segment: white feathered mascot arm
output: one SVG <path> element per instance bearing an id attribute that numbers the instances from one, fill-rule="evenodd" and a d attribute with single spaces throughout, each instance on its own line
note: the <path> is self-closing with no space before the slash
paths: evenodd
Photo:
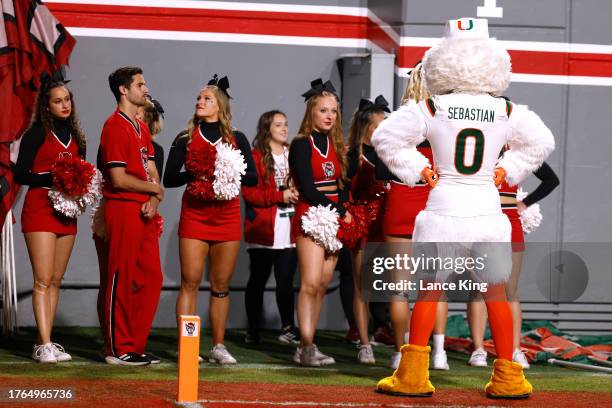
<path id="1" fill-rule="evenodd" d="M 412 102 L 401 107 L 382 122 L 375 131 L 372 138 L 372 143 L 378 156 L 391 172 L 395 175 L 404 183 L 413 186 L 421 179 L 421 171 L 426 167 L 430 167 L 429 160 L 417 150 L 416 146 L 425 140 L 426 126 L 416 103 Z"/>
<path id="2" fill-rule="evenodd" d="M 510 185 L 515 185 L 519 183 L 534 171 L 538 169 L 549 155 L 554 149 L 555 145 L 553 134 L 536 113 L 528 109 L 527 105 L 515 105 L 508 122 L 512 130 L 512 134 L 508 142 L 509 150 L 506 151 L 498 162 L 498 166 L 503 168 L 506 172 L 506 179 Z"/>

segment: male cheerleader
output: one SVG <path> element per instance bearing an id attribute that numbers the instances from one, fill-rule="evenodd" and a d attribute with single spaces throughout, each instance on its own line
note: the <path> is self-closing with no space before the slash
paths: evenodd
<path id="1" fill-rule="evenodd" d="M 104 168 L 105 225 L 109 244 L 107 286 L 105 301 L 106 360 L 108 364 L 141 366 L 159 362 L 158 358 L 144 351 L 159 299 L 162 279 L 156 224 L 151 221 L 164 194 L 154 162 L 154 152 L 148 127 L 136 118 L 137 109 L 145 104 L 148 91 L 141 69 L 136 67 L 124 67 L 118 69 L 109 76 L 109 85 L 117 101 L 117 109 L 105 122 L 101 137 L 101 157 Z"/>
<path id="2" fill-rule="evenodd" d="M 423 63 L 425 83 L 433 98 L 403 106 L 380 125 L 374 134 L 372 142 L 380 158 L 401 181 L 412 186 L 422 178 L 432 186 L 426 207 L 416 218 L 413 238 L 415 242 L 444 242 L 471 243 L 472 247 L 490 243 L 510 242 L 510 223 L 501 210 L 497 186 L 505 179 L 511 184 L 516 184 L 539 167 L 554 148 L 553 135 L 537 115 L 523 105 L 515 105 L 498 96 L 509 86 L 511 67 L 509 53 L 495 40 L 489 38 L 487 20 L 461 19 L 448 21 L 444 40 L 426 53 Z M 498 358 L 495 362 L 491 380 L 484 389 L 490 398 L 526 398 L 533 391 L 530 383 L 524 378 L 522 366 L 512 361 L 512 317 L 505 295 L 504 282 L 508 279 L 511 263 L 509 250 L 501 262 L 478 277 L 488 283 L 488 290 L 484 295 Z M 401 362 L 394 374 L 378 382 L 377 392 L 406 396 L 431 396 L 435 390 L 429 380 L 428 368 L 430 348 L 427 344 L 433 328 L 439 290 L 420 294 L 412 315 L 409 344 L 403 346 Z M 417 151 L 416 146 L 426 139 L 431 143 L 436 166 L 435 171 L 430 168 L 429 160 Z M 498 161 L 499 152 L 506 143 L 511 147 Z M 490 248 L 500 248 L 500 244 L 488 244 Z"/>

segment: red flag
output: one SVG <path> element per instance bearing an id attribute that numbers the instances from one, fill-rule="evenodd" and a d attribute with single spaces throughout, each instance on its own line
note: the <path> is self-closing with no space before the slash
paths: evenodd
<path id="1" fill-rule="evenodd" d="M 12 205 L 19 186 L 14 186 L 10 162 L 10 143 L 19 138 L 29 124 L 33 112 L 36 93 L 40 85 L 40 77 L 43 72 L 51 73 L 68 64 L 68 60 L 76 41 L 50 12 L 40 0 L 2 0 L 0 4 L 2 15 L 0 19 L 0 99 L 4 107 L 0 111 L 0 221 L 4 220 L 8 211 Z M 10 187 L 7 191 L 7 182 Z"/>

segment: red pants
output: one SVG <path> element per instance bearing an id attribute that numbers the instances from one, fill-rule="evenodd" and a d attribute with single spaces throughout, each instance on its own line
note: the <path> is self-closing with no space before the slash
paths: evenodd
<path id="1" fill-rule="evenodd" d="M 109 247 L 108 258 L 108 275 L 105 302 L 106 341 L 107 355 L 120 356 L 128 352 L 144 353 L 149 333 L 158 305 L 163 277 L 160 262 L 158 237 L 155 223 L 141 217 L 141 203 L 132 201 L 106 200 L 105 221 Z"/>

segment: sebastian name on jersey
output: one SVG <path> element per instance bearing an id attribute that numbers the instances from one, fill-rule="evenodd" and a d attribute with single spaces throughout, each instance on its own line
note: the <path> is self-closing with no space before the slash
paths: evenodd
<path id="1" fill-rule="evenodd" d="M 457 107 L 449 106 L 448 109 L 448 119 L 453 120 L 462 120 L 477 121 L 484 122 L 493 123 L 495 118 L 495 110 L 489 110 L 477 108 L 461 107 Z"/>

